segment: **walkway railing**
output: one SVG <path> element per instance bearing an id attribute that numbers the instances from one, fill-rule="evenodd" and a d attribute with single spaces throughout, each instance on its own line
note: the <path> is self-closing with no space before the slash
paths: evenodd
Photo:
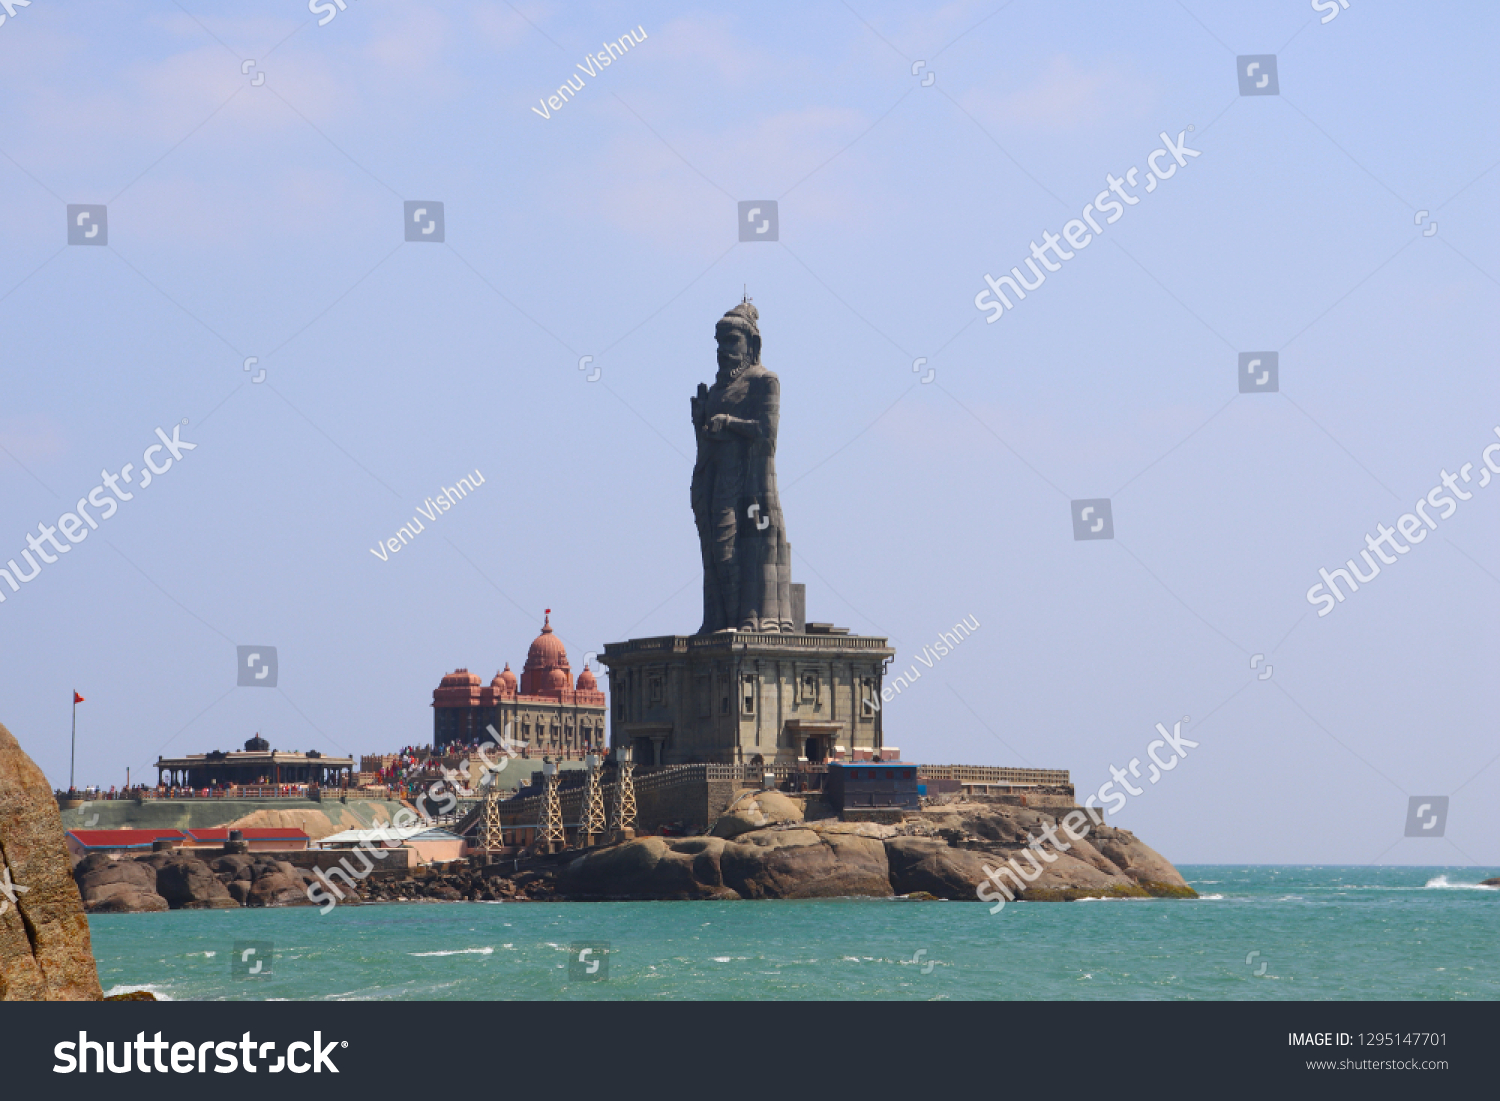
<path id="1" fill-rule="evenodd" d="M 962 765 L 917 765 L 918 780 L 936 779 L 957 780 L 963 783 L 1027 785 L 1037 786 L 1067 785 L 1071 782 L 1069 770 L 1058 770 Z"/>

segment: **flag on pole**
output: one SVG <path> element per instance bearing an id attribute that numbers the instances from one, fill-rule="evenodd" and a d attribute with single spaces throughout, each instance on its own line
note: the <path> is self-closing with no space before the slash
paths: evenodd
<path id="1" fill-rule="evenodd" d="M 73 701 L 75 705 L 78 703 L 85 702 L 85 698 L 78 694 L 75 689 L 73 694 L 74 698 Z"/>

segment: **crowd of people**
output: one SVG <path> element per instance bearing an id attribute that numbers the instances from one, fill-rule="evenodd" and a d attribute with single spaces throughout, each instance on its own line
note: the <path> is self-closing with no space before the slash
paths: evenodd
<path id="1" fill-rule="evenodd" d="M 490 738 L 447 744 L 438 752 L 430 746 L 408 745 L 389 757 L 386 763 L 372 774 L 362 773 L 363 786 L 386 787 L 393 796 L 410 799 L 424 793 L 434 779 L 441 776 L 443 766 L 467 773 L 459 764 L 477 755 L 481 747 L 495 745 Z M 95 786 L 56 791 L 57 798 L 95 800 L 168 798 L 287 797 L 303 796 L 318 785 L 266 783 L 263 778 L 257 785 L 226 785 L 215 783 L 203 788 L 164 784 L 102 789 Z M 519 756 L 531 757 L 530 746 L 520 748 Z M 568 752 L 560 755 L 571 757 L 574 753 Z"/>
<path id="2" fill-rule="evenodd" d="M 113 784 L 106 790 L 96 786 L 91 786 L 80 789 L 71 788 L 66 791 L 58 791 L 54 794 L 59 798 L 95 800 L 138 799 L 144 793 L 152 790 L 143 785 L 116 788 Z"/>
<path id="3" fill-rule="evenodd" d="M 57 799 L 104 801 L 124 799 L 141 800 L 156 798 L 237 798 L 246 797 L 263 798 L 271 796 L 288 797 L 306 796 L 318 786 L 305 783 L 286 784 L 224 785 L 216 783 L 202 788 L 163 784 L 154 786 L 138 785 L 127 788 L 111 786 L 107 790 L 97 786 L 54 791 Z"/>

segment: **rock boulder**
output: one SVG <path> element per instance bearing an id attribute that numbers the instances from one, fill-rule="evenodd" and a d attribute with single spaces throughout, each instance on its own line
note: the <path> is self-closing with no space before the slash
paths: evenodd
<path id="1" fill-rule="evenodd" d="M 760 830 L 740 835 L 726 846 L 720 861 L 724 883 L 743 898 L 808 898 L 854 896 L 889 897 L 892 893 L 885 847 L 879 840 L 850 833 L 803 829 Z"/>
<path id="2" fill-rule="evenodd" d="M 152 865 L 127 858 L 116 860 L 102 854 L 92 854 L 73 870 L 87 913 L 120 913 L 164 911 L 170 908 L 168 901 L 156 892 L 157 870 Z"/>
<path id="3" fill-rule="evenodd" d="M 239 904 L 202 860 L 172 853 L 170 858 L 156 865 L 156 891 L 172 909 L 208 909 L 237 908 Z"/>
<path id="4" fill-rule="evenodd" d="M 17 901 L 0 897 L 6 908 L 0 915 L 0 1000 L 102 1000 L 87 918 L 73 874 L 58 807 L 46 777 L 5 727 L 0 724 L 0 882 L 7 882 Z"/>
<path id="5" fill-rule="evenodd" d="M 802 807 L 795 801 L 776 791 L 746 791 L 740 792 L 710 830 L 712 836 L 727 839 L 756 830 L 779 824 L 800 823 L 804 818 Z"/>
<path id="6" fill-rule="evenodd" d="M 976 898 L 976 889 L 985 877 L 983 866 L 986 858 L 980 853 L 953 848 L 940 839 L 907 836 L 892 838 L 885 843 L 892 889 L 898 894 L 926 893 L 941 899 L 972 900 Z"/>
<path id="7" fill-rule="evenodd" d="M 692 838 L 672 839 L 645 837 L 593 852 L 568 864 L 558 877 L 557 892 L 564 897 L 579 899 L 640 899 L 683 900 L 740 897 L 725 886 L 718 862 L 727 844 L 721 838 Z"/>

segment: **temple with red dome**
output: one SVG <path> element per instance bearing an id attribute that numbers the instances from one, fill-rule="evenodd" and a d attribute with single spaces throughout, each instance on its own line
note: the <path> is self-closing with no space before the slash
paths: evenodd
<path id="1" fill-rule="evenodd" d="M 588 666 L 573 680 L 564 643 L 552 630 L 548 608 L 541 633 L 531 644 L 519 681 L 507 662 L 486 687 L 479 676 L 463 667 L 445 675 L 433 693 L 434 723 L 433 748 L 482 742 L 490 738 L 489 726 L 503 734 L 508 722 L 510 740 L 524 744 L 523 755 L 548 754 L 577 758 L 591 752 L 603 752 L 606 742 L 605 723 L 607 710 L 605 696 Z"/>

